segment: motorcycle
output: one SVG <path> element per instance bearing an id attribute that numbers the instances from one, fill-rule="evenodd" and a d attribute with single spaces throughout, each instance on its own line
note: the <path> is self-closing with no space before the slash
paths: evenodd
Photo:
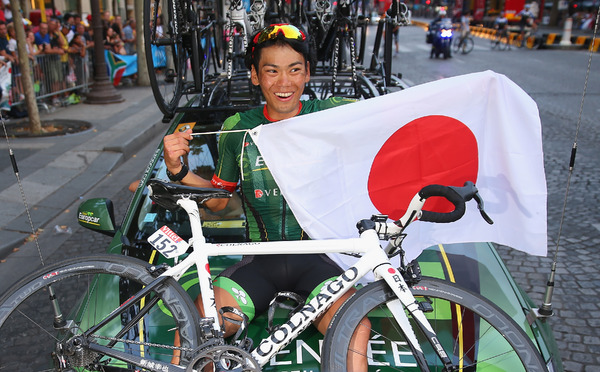
<path id="1" fill-rule="evenodd" d="M 437 58 L 441 55 L 446 59 L 451 57 L 451 50 L 453 31 L 452 23 L 450 18 L 443 18 L 441 19 L 437 19 L 431 22 L 427 31 L 426 42 L 432 45 L 430 54 L 430 58 L 436 57 Z"/>

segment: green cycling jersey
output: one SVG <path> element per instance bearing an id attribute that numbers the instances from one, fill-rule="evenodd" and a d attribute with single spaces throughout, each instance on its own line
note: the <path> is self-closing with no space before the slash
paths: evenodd
<path id="1" fill-rule="evenodd" d="M 309 238 L 299 225 L 288 206 L 251 136 L 247 135 L 246 130 L 254 128 L 259 125 L 271 123 L 267 117 L 265 108 L 261 107 L 231 116 L 224 122 L 219 140 L 219 156 L 214 175 L 211 181 L 215 187 L 223 188 L 233 192 L 240 182 L 243 205 L 247 221 L 246 226 L 247 237 L 251 241 L 287 240 L 301 240 Z M 302 101 L 298 115 L 308 114 L 355 101 L 338 97 L 333 97 L 326 100 L 320 100 Z"/>

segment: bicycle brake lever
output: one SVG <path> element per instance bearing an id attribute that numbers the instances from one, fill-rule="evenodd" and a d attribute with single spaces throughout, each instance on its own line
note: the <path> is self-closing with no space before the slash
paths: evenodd
<path id="1" fill-rule="evenodd" d="M 485 211 L 484 208 L 484 202 L 478 192 L 476 192 L 473 196 L 473 198 L 477 203 L 478 208 L 482 217 L 487 223 L 491 225 L 494 223 L 493 221 Z"/>
<path id="2" fill-rule="evenodd" d="M 492 225 L 494 222 L 485 211 L 484 206 L 484 202 L 479 194 L 477 189 L 474 183 L 470 181 L 466 181 L 463 187 L 450 187 L 454 190 L 466 201 L 473 199 L 477 202 L 477 206 L 483 219 L 489 224 Z"/>

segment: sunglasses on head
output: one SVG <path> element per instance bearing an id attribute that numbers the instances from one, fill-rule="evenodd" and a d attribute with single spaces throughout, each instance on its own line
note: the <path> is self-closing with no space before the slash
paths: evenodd
<path id="1" fill-rule="evenodd" d="M 275 39 L 281 34 L 287 39 L 294 40 L 303 41 L 307 40 L 305 34 L 295 26 L 288 24 L 274 24 L 266 27 L 262 30 L 254 37 L 253 42 L 257 45 L 269 40 Z"/>

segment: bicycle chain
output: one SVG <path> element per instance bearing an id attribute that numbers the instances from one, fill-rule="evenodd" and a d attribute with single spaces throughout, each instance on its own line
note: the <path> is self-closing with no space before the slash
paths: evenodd
<path id="1" fill-rule="evenodd" d="M 179 350 L 187 352 L 191 352 L 195 350 L 191 348 L 180 347 L 161 344 L 150 343 L 132 340 L 128 340 L 105 336 L 98 335 L 94 335 L 94 337 L 101 339 L 110 341 L 126 343 L 127 344 L 131 344 L 143 346 L 160 348 L 172 350 Z"/>

